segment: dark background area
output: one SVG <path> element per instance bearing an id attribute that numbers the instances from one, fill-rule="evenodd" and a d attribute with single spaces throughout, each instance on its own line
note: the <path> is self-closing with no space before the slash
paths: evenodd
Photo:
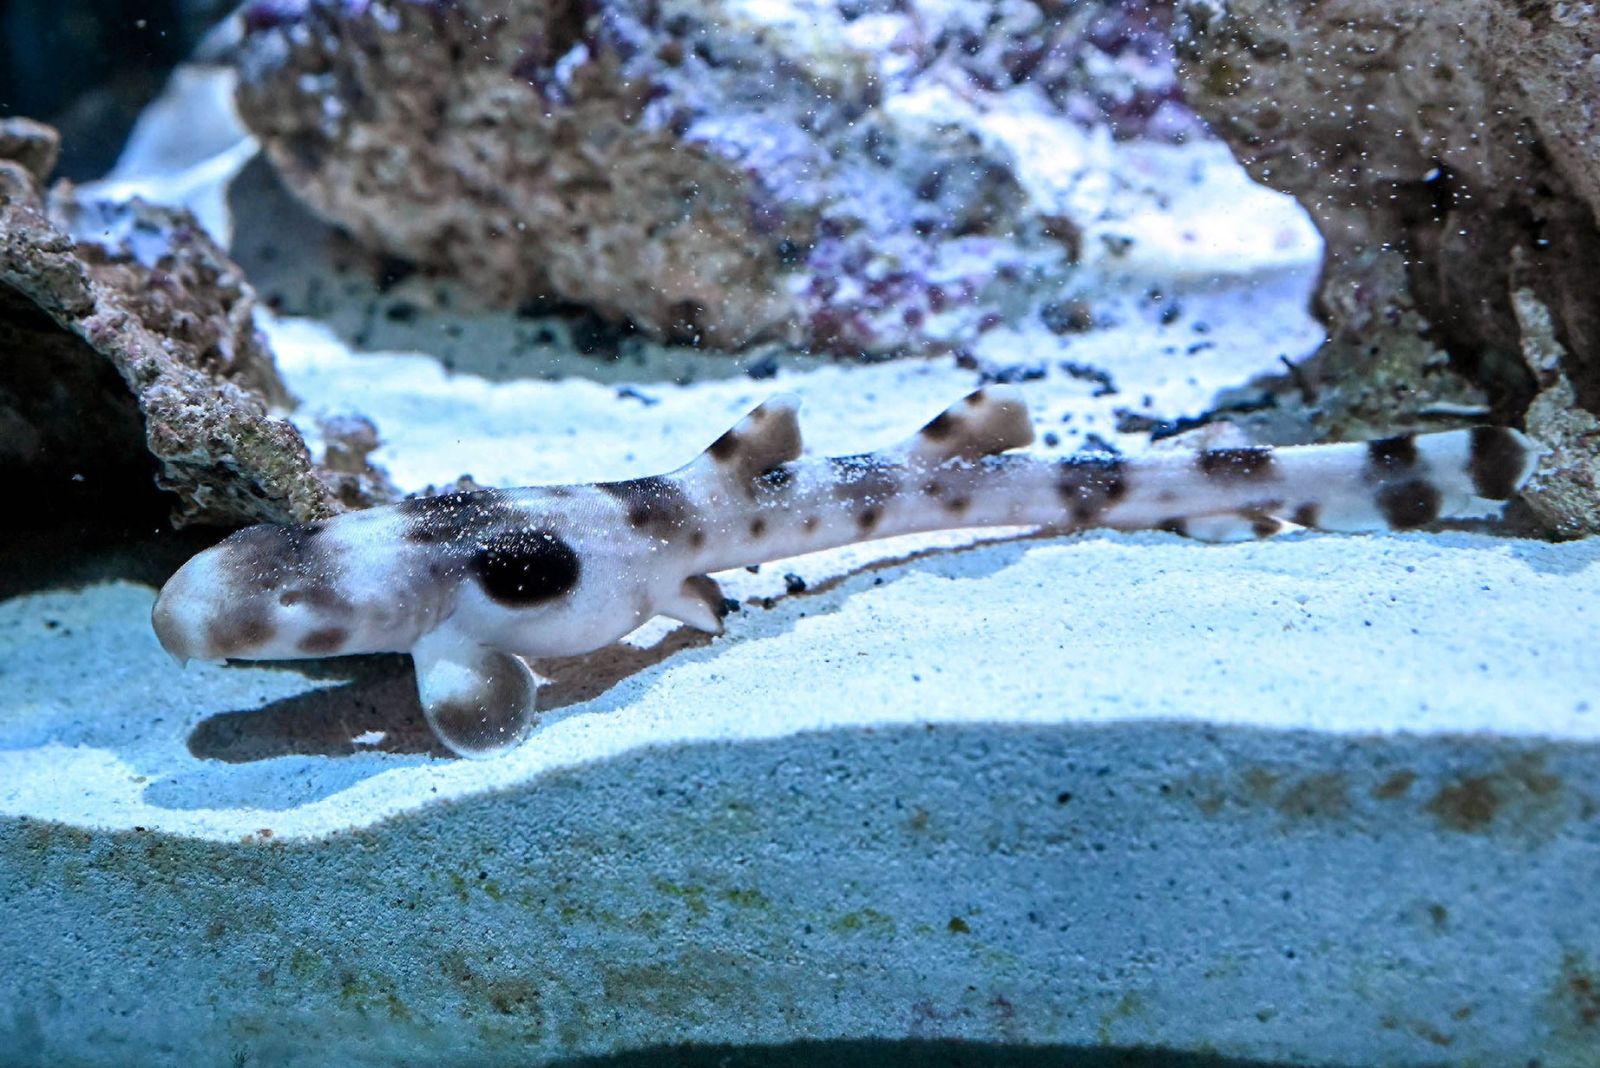
<path id="1" fill-rule="evenodd" d="M 0 116 L 23 116 L 54 125 L 62 134 L 62 153 L 56 175 L 77 180 L 96 178 L 111 168 L 140 109 L 160 91 L 167 74 L 231 8 L 228 0 L 0 0 Z"/>

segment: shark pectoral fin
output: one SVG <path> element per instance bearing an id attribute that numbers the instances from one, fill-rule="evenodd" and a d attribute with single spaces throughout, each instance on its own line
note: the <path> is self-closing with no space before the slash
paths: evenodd
<path id="1" fill-rule="evenodd" d="M 722 618 L 726 614 L 723 605 L 724 599 L 720 588 L 715 581 L 705 575 L 696 575 L 684 580 L 677 594 L 669 601 L 657 606 L 657 611 L 661 614 L 711 634 L 721 634 L 723 630 Z"/>
<path id="2" fill-rule="evenodd" d="M 433 633 L 425 636 L 412 651 L 419 696 L 426 719 L 438 738 L 453 752 L 465 758 L 485 758 L 513 748 L 523 740 L 537 720 L 536 702 L 538 678 L 519 657 L 462 640 L 448 634 Z"/>

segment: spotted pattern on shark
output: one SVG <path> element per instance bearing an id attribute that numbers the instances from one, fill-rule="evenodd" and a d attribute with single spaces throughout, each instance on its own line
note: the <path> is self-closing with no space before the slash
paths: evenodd
<path id="1" fill-rule="evenodd" d="M 1033 423 L 1017 390 L 997 384 L 970 394 L 891 449 L 842 457 L 805 456 L 794 398 L 768 399 L 679 470 L 620 482 L 451 493 L 353 513 L 305 526 L 262 525 L 238 532 L 190 560 L 164 586 L 153 609 L 153 625 L 162 645 L 178 659 L 280 659 L 391 652 L 412 655 L 423 711 L 443 744 L 462 757 L 490 756 L 519 743 L 536 724 L 539 680 L 527 661 L 581 654 L 610 644 L 658 614 L 720 634 L 726 603 L 711 574 L 871 539 L 945 529 L 1026 526 L 1064 532 L 1093 528 L 1166 530 L 1205 540 L 1259 538 L 1302 527 L 1344 532 L 1415 529 L 1512 496 L 1532 474 L 1537 450 L 1518 431 L 1493 427 L 1395 437 L 1369 443 L 1215 449 L 1131 458 L 1091 452 L 1057 460 L 1017 451 L 1033 441 Z"/>

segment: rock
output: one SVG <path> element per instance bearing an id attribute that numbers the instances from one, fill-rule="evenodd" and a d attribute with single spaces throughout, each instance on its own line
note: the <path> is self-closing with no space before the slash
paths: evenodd
<path id="1" fill-rule="evenodd" d="M 1524 355 L 1542 389 L 1531 402 L 1526 417 L 1527 430 L 1549 450 L 1533 480 L 1521 496 L 1551 532 L 1561 537 L 1582 537 L 1600 533 L 1600 419 L 1579 405 L 1574 388 L 1562 370 L 1564 350 L 1555 338 L 1550 311 L 1539 302 L 1530 286 L 1513 290 L 1513 302 L 1523 337 Z"/>
<path id="2" fill-rule="evenodd" d="M 371 463 L 370 456 L 380 445 L 377 427 L 366 417 L 350 413 L 322 417 L 318 427 L 324 444 L 324 458 L 315 468 L 317 476 L 331 488 L 337 501 L 346 509 L 358 509 L 379 502 L 399 499 L 401 493 L 384 470 Z"/>
<path id="3" fill-rule="evenodd" d="M 373 5 L 259 2 L 250 7 L 238 106 L 292 190 L 376 251 L 461 277 L 482 297 L 512 307 L 558 298 L 634 324 L 655 337 L 732 348 L 767 338 L 846 355 L 943 349 L 1022 316 L 1040 293 L 1057 293 L 1077 256 L 1080 227 L 1047 188 L 1069 185 L 1086 152 L 1075 119 L 1110 118 L 1124 136 L 1162 130 L 1174 137 L 1196 127 L 1177 99 L 1164 38 L 1151 18 L 1105 5 L 1006 4 L 992 13 L 939 3 L 897 8 L 852 3 L 682 4 L 616 0 L 577 6 L 546 2 Z"/>
<path id="4" fill-rule="evenodd" d="M 20 117 L 0 118 L 0 159 L 17 163 L 38 183 L 43 184 L 54 170 L 60 151 L 60 140 L 56 130 L 44 124 Z"/>
<path id="5" fill-rule="evenodd" d="M 1600 304 L 1594 300 L 1593 264 L 1600 260 L 1600 26 L 1587 6 L 1486 0 L 1400 7 L 1383 0 L 1305 6 L 1245 0 L 1188 0 L 1177 7 L 1180 73 L 1188 99 L 1260 182 L 1295 195 L 1315 219 L 1328 245 L 1317 308 L 1333 337 L 1306 373 L 1332 386 L 1316 396 L 1311 417 L 1324 434 L 1369 428 L 1380 411 L 1391 428 L 1426 422 L 1429 410 L 1486 408 L 1489 419 L 1520 419 L 1539 388 L 1522 359 L 1522 337 L 1513 298 L 1515 256 L 1524 257 L 1524 284 L 1548 313 L 1576 403 L 1600 412 Z"/>
<path id="6" fill-rule="evenodd" d="M 141 109 L 157 94 L 169 72 L 203 43 L 202 38 L 231 5 L 219 0 L 9 0 L 4 9 L 4 58 L 0 60 L 0 100 L 5 113 L 38 116 L 64 135 L 59 173 L 76 181 L 97 178 L 111 168 Z"/>
<path id="7" fill-rule="evenodd" d="M 469 1065 L 790 1063 L 1387 1065 L 1449 1063 L 1591 1068 L 1600 1027 L 1600 912 L 1593 908 L 1600 702 L 1590 622 L 1600 587 L 1600 539 L 1556 544 L 1462 535 L 1287 539 L 1210 548 L 1155 534 L 1028 541 L 911 557 L 730 615 L 724 638 L 665 636 L 549 666 L 562 694 L 526 747 L 493 763 L 436 758 L 399 657 L 285 665 L 173 665 L 147 627 L 153 590 L 121 582 L 0 601 L 0 1042 L 7 1065 Z"/>
<path id="8" fill-rule="evenodd" d="M 45 198 L 38 185 L 53 142 L 14 122 L 0 136 L 24 161 L 0 160 L 0 350 L 8 354 L 0 395 L 0 451 L 45 506 L 29 513 L 48 521 L 51 503 L 86 494 L 85 507 L 104 515 L 150 497 L 152 484 L 176 496 L 173 523 L 235 525 L 259 521 L 310 520 L 339 507 L 328 486 L 318 479 L 301 437 L 290 424 L 267 413 L 289 399 L 253 319 L 254 295 L 240 272 L 186 213 L 142 204 L 80 200 L 65 184 Z"/>

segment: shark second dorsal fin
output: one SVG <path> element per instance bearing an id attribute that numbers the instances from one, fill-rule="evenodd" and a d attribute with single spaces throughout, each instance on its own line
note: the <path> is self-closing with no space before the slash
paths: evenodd
<path id="1" fill-rule="evenodd" d="M 1034 432 L 1026 404 L 1019 391 L 1003 384 L 979 389 L 952 405 L 925 425 L 903 446 L 912 459 L 925 464 L 934 465 L 953 459 L 970 461 L 1024 446 L 1034 441 Z"/>
<path id="2" fill-rule="evenodd" d="M 749 486 L 762 476 L 783 464 L 799 458 L 803 449 L 797 413 L 800 401 L 792 395 L 780 394 L 769 399 L 754 409 L 738 423 L 716 439 L 691 466 L 712 468 L 724 478 Z"/>

